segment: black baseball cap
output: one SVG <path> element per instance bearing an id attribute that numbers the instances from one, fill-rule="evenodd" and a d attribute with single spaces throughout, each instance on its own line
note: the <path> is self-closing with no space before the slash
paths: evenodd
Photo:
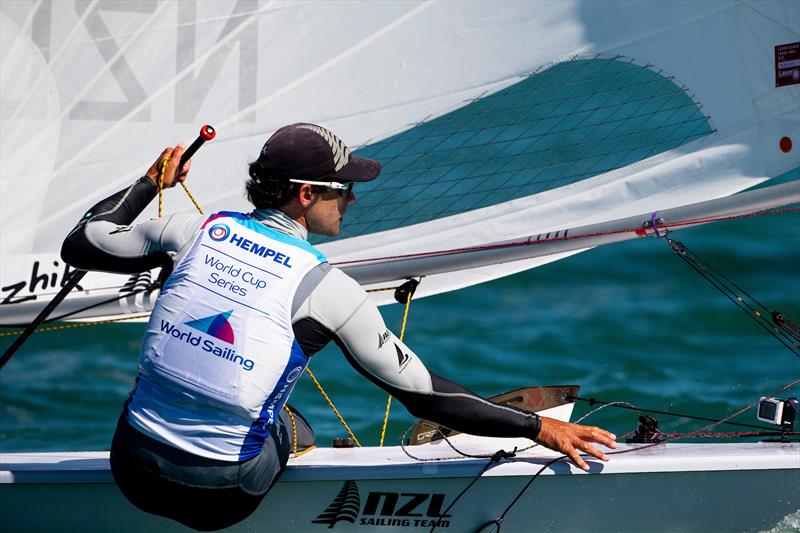
<path id="1" fill-rule="evenodd" d="M 347 146 L 334 134 L 321 126 L 307 123 L 296 123 L 278 129 L 265 143 L 257 160 L 258 164 L 278 178 L 314 180 L 325 179 L 344 182 L 366 182 L 375 179 L 381 171 L 381 164 L 377 161 L 353 155 Z"/>

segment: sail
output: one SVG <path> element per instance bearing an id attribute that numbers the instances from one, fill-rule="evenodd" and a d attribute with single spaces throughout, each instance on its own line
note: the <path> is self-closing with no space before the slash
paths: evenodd
<path id="1" fill-rule="evenodd" d="M 164 146 L 192 139 L 202 123 L 214 124 L 219 136 L 196 153 L 188 184 L 207 213 L 222 209 L 249 210 L 243 192 L 247 162 L 256 157 L 266 137 L 283 124 L 307 120 L 327 126 L 363 155 L 381 160 L 385 169 L 378 180 L 358 186 L 340 239 L 315 242 L 336 265 L 408 263 L 408 256 L 493 245 L 680 207 L 730 195 L 800 167 L 799 3 L 787 1 L 630 2 L 571 2 L 501 3 L 454 2 L 292 3 L 252 0 L 226 2 L 141 0 L 56 2 L 17 0 L 0 3 L 0 305 L 3 324 L 22 322 L 60 287 L 69 271 L 57 255 L 62 239 L 87 207 L 140 176 Z M 582 250 L 573 247 L 525 257 L 502 255 L 487 263 L 452 261 L 425 273 L 416 295 L 433 295 L 521 271 Z M 156 273 L 130 278 L 92 272 L 81 284 L 86 307 L 148 285 Z M 367 289 L 394 286 L 419 270 L 384 267 L 362 281 Z M 144 292 L 123 300 L 117 312 L 147 311 L 154 295 Z M 195 209 L 179 191 L 169 191 L 165 199 L 167 211 Z M 391 302 L 391 292 L 374 292 L 377 303 Z M 157 216 L 153 205 L 140 218 Z M 86 313 L 109 313 L 101 305 Z"/>

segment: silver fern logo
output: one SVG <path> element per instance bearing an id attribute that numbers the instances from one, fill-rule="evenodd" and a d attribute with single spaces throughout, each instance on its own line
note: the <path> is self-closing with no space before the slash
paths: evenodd
<path id="1" fill-rule="evenodd" d="M 338 522 L 343 521 L 354 523 L 359 514 L 361 504 L 358 488 L 355 481 L 349 480 L 344 482 L 343 486 L 332 502 L 312 523 L 323 524 L 327 524 L 329 528 L 333 528 Z"/>
<path id="2" fill-rule="evenodd" d="M 335 163 L 335 167 L 334 171 L 337 172 L 340 170 L 349 162 L 351 155 L 350 151 L 344 143 L 330 131 L 324 128 L 310 124 L 302 124 L 297 127 L 312 131 L 322 137 L 327 142 L 331 149 Z"/>

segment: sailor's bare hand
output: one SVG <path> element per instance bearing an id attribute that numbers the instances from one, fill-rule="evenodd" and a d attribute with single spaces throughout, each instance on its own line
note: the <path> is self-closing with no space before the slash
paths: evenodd
<path id="1" fill-rule="evenodd" d="M 534 440 L 543 446 L 567 455 L 579 468 L 588 471 L 589 467 L 579 453 L 585 453 L 605 461 L 609 460 L 608 456 L 597 449 L 589 443 L 598 443 L 611 448 L 616 448 L 615 435 L 600 428 L 569 423 L 546 417 L 541 417 L 541 430 Z"/>
<path id="2" fill-rule="evenodd" d="M 152 180 L 154 184 L 158 185 L 158 181 L 162 171 L 162 167 L 166 160 L 166 167 L 164 174 L 162 187 L 166 189 L 174 186 L 185 181 L 191 165 L 191 160 L 187 161 L 179 172 L 177 169 L 180 159 L 186 148 L 182 143 L 174 147 L 167 147 L 148 170 L 146 176 Z"/>

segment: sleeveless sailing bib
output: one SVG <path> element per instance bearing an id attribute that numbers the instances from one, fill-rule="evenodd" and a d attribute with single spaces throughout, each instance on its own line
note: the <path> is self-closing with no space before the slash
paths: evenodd
<path id="1" fill-rule="evenodd" d="M 292 303 L 300 281 L 326 258 L 305 241 L 271 229 L 241 213 L 222 212 L 208 217 L 185 257 L 178 264 L 166 283 L 151 315 L 139 360 L 139 378 L 128 405 L 129 422 L 150 436 L 194 454 L 214 459 L 235 461 L 248 459 L 258 454 L 294 385 L 309 361 L 295 340 L 291 321 Z"/>

